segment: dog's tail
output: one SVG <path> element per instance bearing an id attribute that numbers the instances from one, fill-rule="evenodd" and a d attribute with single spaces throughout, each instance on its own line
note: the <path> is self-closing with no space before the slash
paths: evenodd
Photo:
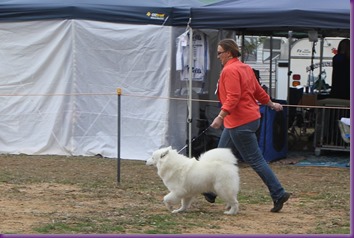
<path id="1" fill-rule="evenodd" d="M 232 153 L 231 149 L 227 148 L 215 148 L 217 149 L 213 149 L 206 152 L 201 155 L 198 160 L 207 162 L 208 161 L 212 161 L 214 162 L 219 161 L 224 163 L 228 163 L 232 164 L 237 165 L 237 159 L 233 153 Z"/>

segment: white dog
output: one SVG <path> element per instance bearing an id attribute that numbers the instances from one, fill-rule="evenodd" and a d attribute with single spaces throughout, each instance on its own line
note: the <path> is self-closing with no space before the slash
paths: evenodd
<path id="1" fill-rule="evenodd" d="M 175 213 L 181 212 L 189 208 L 195 196 L 205 192 L 212 192 L 217 194 L 220 198 L 226 202 L 228 211 L 224 212 L 226 214 L 236 214 L 238 211 L 238 202 L 237 197 L 239 189 L 239 176 L 236 157 L 233 154 L 230 149 L 222 148 L 213 149 L 202 154 L 197 161 L 194 157 L 191 159 L 178 153 L 170 147 L 160 149 L 154 152 L 151 158 L 146 161 L 146 165 L 153 165 L 157 167 L 158 174 L 170 192 L 164 198 L 164 203 L 168 209 Z M 171 205 L 181 203 L 181 207 L 174 211 Z"/>

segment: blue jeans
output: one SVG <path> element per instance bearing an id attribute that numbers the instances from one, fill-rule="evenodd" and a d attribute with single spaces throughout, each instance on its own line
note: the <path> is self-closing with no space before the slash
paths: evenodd
<path id="1" fill-rule="evenodd" d="M 249 164 L 260 177 L 269 189 L 270 195 L 274 201 L 280 199 L 284 195 L 285 191 L 275 175 L 266 161 L 263 157 L 258 145 L 258 141 L 256 136 L 256 132 L 260 125 L 260 120 L 256 120 L 241 126 L 229 129 L 225 128 L 224 129 L 221 135 L 218 146 L 220 148 L 232 148 L 233 145 L 238 151 L 242 157 L 245 162 Z"/>

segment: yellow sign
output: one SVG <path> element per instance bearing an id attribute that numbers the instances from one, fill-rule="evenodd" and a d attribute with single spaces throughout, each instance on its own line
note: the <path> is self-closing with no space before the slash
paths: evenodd
<path id="1" fill-rule="evenodd" d="M 149 19 L 164 20 L 165 18 L 165 14 L 161 13 L 155 13 L 147 12 L 146 16 L 147 15 L 149 17 L 151 18 Z"/>

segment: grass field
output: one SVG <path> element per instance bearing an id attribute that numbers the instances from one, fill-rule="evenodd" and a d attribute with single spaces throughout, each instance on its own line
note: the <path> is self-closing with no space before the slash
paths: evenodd
<path id="1" fill-rule="evenodd" d="M 254 171 L 245 164 L 240 163 L 241 190 L 239 194 L 240 210 L 236 216 L 223 215 L 224 205 L 219 199 L 213 204 L 206 202 L 201 195 L 189 211 L 179 214 L 171 214 L 164 206 L 161 199 L 168 192 L 156 172 L 156 168 L 146 166 L 144 161 L 121 160 L 121 182 L 117 184 L 117 160 L 95 157 L 33 156 L 17 155 L 0 155 L 0 218 L 0 233 L 5 234 L 350 234 L 350 172 L 348 168 L 302 167 L 295 166 L 286 159 L 270 164 L 287 191 L 291 192 L 292 196 L 280 213 L 271 213 L 272 202 L 266 188 Z"/>

